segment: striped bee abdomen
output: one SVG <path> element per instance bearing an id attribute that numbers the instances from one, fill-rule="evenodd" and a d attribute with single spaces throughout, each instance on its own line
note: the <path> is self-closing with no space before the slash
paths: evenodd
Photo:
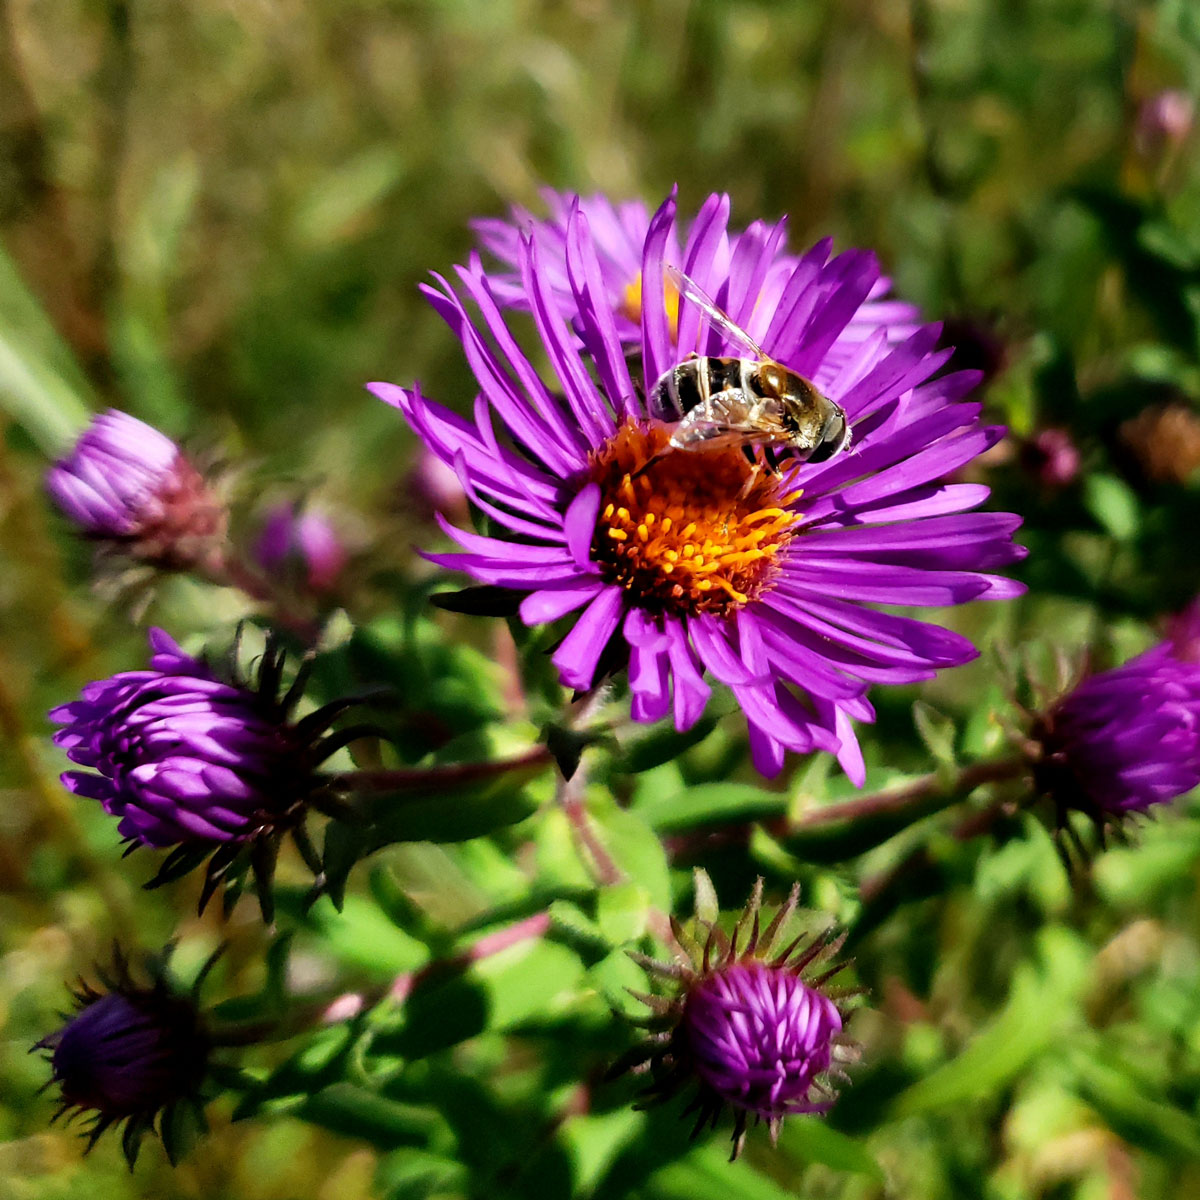
<path id="1" fill-rule="evenodd" d="M 712 396 L 728 390 L 744 391 L 751 395 L 761 394 L 753 384 L 756 373 L 756 364 L 751 360 L 728 357 L 696 357 L 683 362 L 664 374 L 650 394 L 648 404 L 650 415 L 663 421 L 675 421 L 699 406 L 707 403 Z"/>

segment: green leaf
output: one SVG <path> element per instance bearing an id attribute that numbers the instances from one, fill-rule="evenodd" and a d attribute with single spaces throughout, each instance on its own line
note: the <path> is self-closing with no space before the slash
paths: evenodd
<path id="1" fill-rule="evenodd" d="M 646 890 L 652 904 L 663 910 L 669 910 L 671 902 L 669 870 L 664 848 L 659 838 L 642 817 L 635 811 L 621 809 L 608 794 L 595 791 L 589 795 L 587 804 L 588 814 L 597 834 L 618 868 L 628 879 L 637 881 Z"/>
<path id="2" fill-rule="evenodd" d="M 959 803 L 966 797 L 951 786 L 942 791 L 935 791 L 921 801 L 907 804 L 897 811 L 882 811 L 872 815 L 855 815 L 834 820 L 821 816 L 821 806 L 808 807 L 793 815 L 792 828 L 777 840 L 784 849 L 802 861 L 812 864 L 836 863 L 855 857 L 879 846 L 923 818 Z M 901 778 L 894 781 L 898 791 L 913 779 Z M 815 819 L 812 825 L 806 826 L 805 817 L 810 812 Z"/>
<path id="3" fill-rule="evenodd" d="M 912 705 L 914 724 L 921 739 L 935 761 L 939 764 L 952 767 L 956 765 L 955 745 L 957 733 L 954 721 L 923 701 L 919 700 Z"/>
<path id="4" fill-rule="evenodd" d="M 365 1140 L 378 1148 L 391 1149 L 398 1147 L 425 1145 L 440 1123 L 436 1113 L 430 1109 L 396 1101 L 348 1082 L 339 1082 L 330 1085 L 307 1097 L 296 1114 L 313 1123 L 348 1137 Z"/>
<path id="5" fill-rule="evenodd" d="M 634 774 L 641 773 L 677 759 L 686 751 L 702 742 L 716 727 L 719 718 L 715 715 L 706 715 L 685 733 L 678 733 L 670 723 L 661 723 L 653 727 L 651 732 L 626 746 L 617 765 L 619 770 Z"/>
<path id="6" fill-rule="evenodd" d="M 465 1195 L 467 1190 L 467 1169 L 463 1164 L 454 1159 L 416 1149 L 401 1149 L 385 1158 L 377 1171 L 375 1185 L 382 1200 L 426 1200 L 433 1196 Z"/>
<path id="7" fill-rule="evenodd" d="M 395 142 L 390 142 L 364 150 L 326 173 L 303 197 L 292 219 L 293 235 L 300 244 L 315 248 L 341 242 L 352 236 L 361 236 L 363 229 L 377 219 L 381 202 L 403 177 L 404 161 Z"/>
<path id="8" fill-rule="evenodd" d="M 90 389 L 71 353 L 22 279 L 9 255 L 0 246 L 0 405 L 50 457 L 61 454 L 87 423 L 91 401 Z"/>
<path id="9" fill-rule="evenodd" d="M 565 899 L 557 899 L 550 904 L 548 911 L 555 927 L 564 931 L 570 938 L 575 939 L 593 949 L 604 947 L 605 951 L 611 946 L 611 942 L 597 922 L 587 915 L 577 904 Z"/>
<path id="10" fill-rule="evenodd" d="M 714 1144 L 708 1144 L 656 1172 L 648 1183 L 644 1194 L 669 1200 L 697 1200 L 702 1197 L 720 1196 L 722 1200 L 793 1200 L 793 1193 L 756 1171 L 744 1162 L 729 1163 L 727 1151 Z"/>
<path id="11" fill-rule="evenodd" d="M 698 785 L 638 804 L 636 809 L 658 832 L 671 832 L 708 824 L 743 823 L 781 815 L 786 812 L 789 801 L 785 794 L 739 783 L 712 783 Z"/>
<path id="12" fill-rule="evenodd" d="M 608 1007 L 624 1014 L 637 1017 L 645 1016 L 648 1011 L 644 1005 L 629 994 L 629 989 L 643 992 L 647 990 L 646 975 L 624 950 L 614 950 L 589 969 L 586 980 L 603 998 Z"/>
<path id="13" fill-rule="evenodd" d="M 571 1162 L 572 1190 L 573 1196 L 584 1197 L 592 1194 L 596 1185 L 622 1148 L 630 1139 L 644 1121 L 641 1114 L 628 1107 L 613 1112 L 572 1117 L 564 1123 L 560 1136 L 567 1149 Z"/>
<path id="14" fill-rule="evenodd" d="M 393 975 L 419 968 L 428 960 L 429 951 L 425 943 L 400 930 L 378 906 L 365 897 L 350 894 L 340 915 L 325 906 L 313 906 L 304 919 L 306 926 L 320 938 L 328 952 L 345 964 L 369 970 L 380 975 Z"/>
<path id="15" fill-rule="evenodd" d="M 566 891 L 590 892 L 594 889 L 594 881 L 580 855 L 571 823 L 561 807 L 552 807 L 537 820 L 534 835 L 538 876 L 548 888 Z"/>
<path id="16" fill-rule="evenodd" d="M 235 1107 L 233 1118 L 239 1120 L 265 1113 L 291 1112 L 303 1105 L 311 1095 L 324 1086 L 338 1082 L 344 1074 L 346 1062 L 357 1036 L 357 1030 L 350 1024 L 339 1024 L 322 1029 L 310 1035 L 303 1045 L 259 1083 L 247 1091 Z"/>
<path id="17" fill-rule="evenodd" d="M 639 938 L 645 933 L 650 903 L 648 890 L 638 883 L 629 882 L 602 888 L 597 901 L 597 924 L 610 944 L 619 945 Z"/>
<path id="18" fill-rule="evenodd" d="M 354 825 L 338 820 L 330 820 L 325 829 L 322 853 L 322 891 L 329 896 L 334 908 L 340 911 L 344 905 L 346 888 L 350 872 L 359 860 L 371 851 L 371 830 L 362 825 Z"/>
<path id="19" fill-rule="evenodd" d="M 1001 1012 L 968 1042 L 965 1048 L 955 1057 L 901 1093 L 892 1106 L 897 1117 L 951 1108 L 994 1093 L 1060 1038 L 1062 1028 L 1073 1016 L 1087 976 L 1089 957 L 1076 937 L 1060 926 L 1043 927 L 1037 938 L 1038 962 L 1022 961 L 1015 969 L 1009 996 Z"/>
<path id="20" fill-rule="evenodd" d="M 815 1116 L 789 1117 L 783 1125 L 779 1144 L 788 1152 L 806 1163 L 818 1163 L 841 1172 L 862 1175 L 882 1183 L 886 1177 L 879 1163 L 862 1142 L 832 1128 L 826 1120 Z"/>
<path id="21" fill-rule="evenodd" d="M 1161 1095 L 1152 1094 L 1140 1084 L 1133 1070 L 1118 1061 L 1107 1059 L 1096 1047 L 1090 1053 L 1078 1052 L 1071 1054 L 1069 1068 L 1078 1094 L 1101 1114 L 1107 1124 L 1120 1138 L 1155 1155 L 1186 1163 L 1200 1162 L 1200 1124 L 1195 1117 L 1164 1101 Z"/>
<path id="22" fill-rule="evenodd" d="M 418 985 L 404 1004 L 400 1028 L 381 1032 L 373 1045 L 383 1053 L 397 1053 L 408 1059 L 422 1058 L 485 1032 L 502 1032 L 531 1019 L 550 1018 L 576 998 L 585 971 L 577 955 L 567 947 L 543 940 L 531 940 L 509 948 L 443 980 L 435 977 Z"/>
<path id="23" fill-rule="evenodd" d="M 1140 526 L 1139 502 L 1136 495 L 1125 482 L 1114 476 L 1090 472 L 1083 481 L 1083 502 L 1088 511 L 1102 528 L 1118 541 L 1127 541 L 1136 536 Z"/>

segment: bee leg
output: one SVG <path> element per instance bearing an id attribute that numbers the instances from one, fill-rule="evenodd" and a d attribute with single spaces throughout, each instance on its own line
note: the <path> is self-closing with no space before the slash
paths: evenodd
<path id="1" fill-rule="evenodd" d="M 752 466 L 740 491 L 740 498 L 745 499 L 756 484 L 763 465 L 761 460 L 753 447 L 749 446 L 744 446 L 742 451 Z"/>
<path id="2" fill-rule="evenodd" d="M 631 480 L 637 479 L 664 457 L 667 451 L 660 451 L 650 458 L 630 476 Z"/>
<path id="3" fill-rule="evenodd" d="M 763 447 L 763 454 L 766 460 L 768 467 L 773 474 L 778 474 L 780 467 L 779 459 L 772 447 L 768 445 Z"/>

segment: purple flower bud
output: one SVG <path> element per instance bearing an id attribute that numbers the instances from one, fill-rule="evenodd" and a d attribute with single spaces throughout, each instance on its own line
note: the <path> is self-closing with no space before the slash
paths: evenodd
<path id="1" fill-rule="evenodd" d="M 282 504 L 270 509 L 254 549 L 254 556 L 259 566 L 272 575 L 282 575 L 296 581 L 300 589 L 315 593 L 326 593 L 335 586 L 346 564 L 348 556 L 335 529 L 323 515 L 313 511 L 299 511 L 291 504 Z"/>
<path id="2" fill-rule="evenodd" d="M 1179 89 L 1164 89 L 1143 101 L 1138 111 L 1135 128 L 1135 143 L 1139 153 L 1146 157 L 1155 157 L 1166 147 L 1180 145 L 1191 133 L 1195 112 L 1195 102 L 1188 93 Z"/>
<path id="3" fill-rule="evenodd" d="M 140 986 L 131 979 L 124 959 L 118 954 L 115 979 L 103 978 L 109 990 L 101 992 L 83 983 L 75 994 L 77 1012 L 33 1049 L 49 1049 L 53 1080 L 60 1089 L 60 1106 L 54 1120 L 65 1114 L 92 1113 L 90 1128 L 85 1132 L 89 1149 L 107 1128 L 123 1121 L 129 1124 L 123 1141 L 132 1166 L 141 1136 L 152 1129 L 158 1117 L 165 1137 L 171 1111 L 182 1103 L 200 1107 L 200 1089 L 206 1075 L 210 1046 L 193 999 L 175 994 L 160 976 L 149 986 Z M 174 1146 L 166 1145 L 174 1160 Z"/>
<path id="4" fill-rule="evenodd" d="M 1070 811 L 1082 811 L 1101 826 L 1169 801 L 1200 784 L 1200 665 L 1180 658 L 1172 642 L 1165 642 L 1116 668 L 1086 678 L 1038 719 L 1033 730 L 1033 771 L 1037 791 L 1053 800 L 1062 828 Z"/>
<path id="5" fill-rule="evenodd" d="M 454 467 L 444 461 L 423 445 L 418 450 L 415 463 L 406 481 L 407 499 L 423 519 L 432 521 L 437 514 L 456 520 L 465 520 L 468 515 L 467 497 Z"/>
<path id="6" fill-rule="evenodd" d="M 794 939 L 777 952 L 773 950 L 798 901 L 798 887 L 764 930 L 760 929 L 761 878 L 729 938 L 715 923 L 702 919 L 698 912 L 692 932 L 672 922 L 675 936 L 691 963 L 660 964 L 637 954 L 632 957 L 653 975 L 676 982 L 676 996 L 636 995 L 656 1014 L 645 1022 L 653 1034 L 616 1068 L 651 1072 L 654 1081 L 646 1093 L 649 1102 L 664 1100 L 692 1082 L 698 1090 L 687 1111 L 698 1111 L 693 1137 L 728 1106 L 734 1113 L 733 1158 L 740 1152 L 748 1119 L 767 1122 L 774 1141 L 785 1115 L 825 1113 L 835 1100 L 834 1079 L 845 1079 L 840 1066 L 854 1056 L 854 1045 L 842 1034 L 847 1012 L 837 1003 L 853 992 L 829 993 L 821 989 L 842 967 L 824 968 L 814 979 L 805 976 L 840 948 L 841 938 Z"/>
<path id="7" fill-rule="evenodd" d="M 689 992 L 682 1021 L 697 1073 L 706 1086 L 728 1103 L 768 1120 L 791 1113 L 825 1112 L 831 1101 L 812 1099 L 819 1077 L 830 1069 L 833 1039 L 841 1032 L 843 1020 L 834 1002 L 787 969 L 757 963 L 730 965 L 705 977 Z"/>
<path id="8" fill-rule="evenodd" d="M 1055 490 L 1068 486 L 1078 475 L 1081 463 L 1081 456 L 1068 431 L 1058 428 L 1046 428 L 1039 432 L 1021 447 L 1021 461 L 1027 472 L 1031 475 L 1046 489 Z"/>
<path id="9" fill-rule="evenodd" d="M 53 738 L 73 762 L 86 769 L 65 771 L 61 781 L 73 793 L 99 800 L 106 811 L 120 819 L 118 830 L 133 845 L 174 849 L 154 882 L 163 882 L 212 854 L 201 907 L 246 848 L 260 880 L 260 899 L 268 905 L 262 886 L 282 833 L 290 831 L 311 863 L 312 857 L 301 827 L 309 805 L 327 799 L 317 765 L 342 743 L 339 735 L 318 739 L 346 702 L 336 702 L 292 724 L 287 715 L 298 694 L 294 687 L 282 701 L 275 697 L 283 661 L 272 646 L 261 657 L 258 687 L 221 679 L 205 664 L 185 654 L 166 633 L 155 628 L 149 635 L 153 653 L 149 670 L 124 672 L 85 686 L 80 699 L 51 711 L 50 719 L 64 726 Z"/>
<path id="10" fill-rule="evenodd" d="M 228 516 L 201 475 L 169 437 L 126 413 L 110 410 L 95 417 L 69 454 L 47 472 L 46 487 L 57 505 L 85 536 L 142 561 L 166 569 L 185 569 L 205 560 L 224 538 Z"/>

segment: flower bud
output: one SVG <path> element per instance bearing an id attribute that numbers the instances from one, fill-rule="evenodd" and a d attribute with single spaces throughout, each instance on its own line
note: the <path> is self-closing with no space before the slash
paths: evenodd
<path id="1" fill-rule="evenodd" d="M 1040 431 L 1022 445 L 1020 455 L 1022 466 L 1046 490 L 1057 490 L 1067 486 L 1077 477 L 1081 463 L 1081 456 L 1068 431 L 1060 428 L 1047 428 Z"/>
<path id="2" fill-rule="evenodd" d="M 1145 158 L 1158 158 L 1166 148 L 1176 148 L 1186 140 L 1192 129 L 1195 112 L 1195 103 L 1192 97 L 1180 89 L 1164 89 L 1143 101 L 1138 110 L 1134 133 L 1136 149 Z"/>
<path id="3" fill-rule="evenodd" d="M 193 998 L 174 993 L 160 974 L 148 987 L 133 982 L 124 959 L 118 952 L 114 979 L 102 974 L 106 991 L 82 983 L 75 993 L 76 1010 L 60 1028 L 33 1047 L 48 1050 L 53 1082 L 59 1086 L 60 1106 L 55 1121 L 64 1114 L 93 1114 L 86 1135 L 89 1150 L 108 1127 L 127 1122 L 123 1143 L 132 1167 L 142 1135 L 155 1129 L 156 1119 L 172 1162 L 176 1156 L 170 1133 L 174 1126 L 173 1113 L 178 1106 L 189 1105 L 195 1109 L 197 1122 L 202 1124 L 200 1090 L 207 1071 L 210 1046 Z"/>
<path id="4" fill-rule="evenodd" d="M 299 511 L 292 504 L 282 504 L 270 509 L 254 548 L 254 558 L 262 569 L 272 576 L 282 576 L 299 590 L 315 594 L 328 593 L 335 587 L 349 557 L 334 527 L 324 516 L 311 510 Z"/>
<path id="5" fill-rule="evenodd" d="M 791 1112 L 822 1112 L 831 1101 L 812 1099 L 819 1079 L 831 1066 L 832 1041 L 842 1030 L 842 1017 L 833 1001 L 785 968 L 754 962 L 747 964 L 733 963 L 702 978 L 688 994 L 682 1023 L 697 1073 L 708 1089 L 728 1103 L 768 1119 Z"/>
<path id="6" fill-rule="evenodd" d="M 1169 801 L 1200 784 L 1200 665 L 1180 656 L 1175 643 L 1168 640 L 1116 668 L 1087 677 L 1036 719 L 1032 732 L 1032 764 L 1036 791 L 1053 801 L 1061 830 L 1072 810 L 1086 814 L 1101 828 Z"/>
<path id="7" fill-rule="evenodd" d="M 121 411 L 110 410 L 95 417 L 67 456 L 55 464 L 47 474 L 46 485 L 51 497 L 85 537 L 97 541 L 102 547 L 163 569 L 185 570 L 207 561 L 224 540 L 228 515 L 202 476 L 174 442 L 156 429 Z"/>
<path id="8" fill-rule="evenodd" d="M 785 1115 L 825 1113 L 837 1097 L 832 1081 L 845 1078 L 840 1067 L 854 1056 L 855 1047 L 842 1034 L 847 1015 L 839 1003 L 853 993 L 826 991 L 824 986 L 842 967 L 827 968 L 810 978 L 817 965 L 837 952 L 841 938 L 794 939 L 777 953 L 774 948 L 798 901 L 797 887 L 764 931 L 760 930 L 761 878 L 730 936 L 697 913 L 694 930 L 689 932 L 672 919 L 672 929 L 689 961 L 665 965 L 639 955 L 632 955 L 651 974 L 677 983 L 674 997 L 634 994 L 656 1014 L 643 1022 L 652 1032 L 649 1040 L 628 1055 L 618 1068 L 651 1072 L 654 1081 L 647 1091 L 648 1102 L 664 1100 L 691 1082 L 697 1089 L 688 1111 L 698 1111 L 693 1137 L 728 1106 L 734 1112 L 733 1158 L 741 1151 L 748 1119 L 767 1122 L 774 1142 Z"/>
<path id="9" fill-rule="evenodd" d="M 172 878 L 211 855 L 201 908 L 223 878 L 237 879 L 236 863 L 245 850 L 254 866 L 265 914 L 270 907 L 265 888 L 282 833 L 291 833 L 311 866 L 314 859 L 302 826 L 309 807 L 331 799 L 316 766 L 344 743 L 344 734 L 319 737 L 348 702 L 335 702 L 293 724 L 288 715 L 299 693 L 295 687 L 281 700 L 276 695 L 283 661 L 271 645 L 261 658 L 257 687 L 221 678 L 204 663 L 186 655 L 164 631 L 150 631 L 151 669 L 127 672 L 86 685 L 79 700 L 51 711 L 50 719 L 64 726 L 53 738 L 72 761 L 86 769 L 65 771 L 61 781 L 73 793 L 99 800 L 106 811 L 120 819 L 118 830 L 132 845 L 173 849 L 152 885 Z"/>

